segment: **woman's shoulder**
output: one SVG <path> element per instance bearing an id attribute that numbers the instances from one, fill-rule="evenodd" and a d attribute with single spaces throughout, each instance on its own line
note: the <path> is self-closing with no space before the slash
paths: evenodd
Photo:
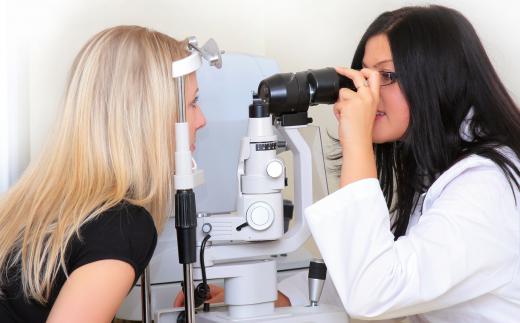
<path id="1" fill-rule="evenodd" d="M 458 161 L 438 177 L 434 183 L 430 187 L 426 195 L 425 204 L 428 200 L 432 201 L 439 197 L 448 186 L 452 185 L 456 185 L 462 188 L 471 188 L 472 191 L 479 190 L 491 193 L 503 190 L 511 190 L 512 187 L 510 181 L 504 172 L 496 162 L 486 157 L 475 154 L 472 154 Z M 520 169 L 520 162 L 513 150 L 507 147 L 501 147 L 496 149 L 499 154 L 508 159 Z"/>
<path id="2" fill-rule="evenodd" d="M 157 238 L 157 231 L 151 214 L 143 207 L 132 204 L 126 201 L 123 201 L 118 204 L 101 213 L 93 219 L 86 223 L 80 228 L 79 235 L 80 240 L 92 243 L 109 241 L 120 244 L 136 241 L 141 243 L 133 243 L 133 245 L 149 245 L 145 242 L 155 242 Z"/>
<path id="3" fill-rule="evenodd" d="M 125 261 L 131 264 L 134 268 L 137 274 L 140 274 L 150 259 L 157 242 L 157 232 L 151 215 L 145 208 L 126 202 L 121 202 L 115 206 L 101 213 L 97 217 L 83 225 L 79 231 L 79 236 L 75 237 L 71 242 L 69 265 L 71 271 L 84 264 L 98 260 L 107 259 L 116 259 Z"/>
<path id="4" fill-rule="evenodd" d="M 105 211 L 96 218 L 97 221 L 121 221 L 121 220 L 129 225 L 136 224 L 142 224 L 147 226 L 154 225 L 153 219 L 151 215 L 147 210 L 147 209 L 141 206 L 133 204 L 127 201 L 123 201 L 118 204 L 112 207 Z"/>
<path id="5" fill-rule="evenodd" d="M 118 204 L 106 210 L 85 224 L 80 230 L 80 234 L 83 234 L 91 230 L 96 230 L 97 233 L 100 230 L 123 230 L 129 232 L 129 230 L 153 232 L 156 234 L 156 231 L 153 219 L 150 213 L 144 207 L 132 204 L 126 201 L 123 201 Z"/>

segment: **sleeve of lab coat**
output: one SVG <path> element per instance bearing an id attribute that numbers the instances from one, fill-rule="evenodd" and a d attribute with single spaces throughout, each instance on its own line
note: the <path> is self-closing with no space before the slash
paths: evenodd
<path id="1" fill-rule="evenodd" d="M 377 179 L 361 180 L 346 186 L 306 209 L 305 214 L 312 233 L 343 305 L 350 317 L 366 319 L 379 319 L 394 318 L 427 312 L 448 307 L 472 299 L 496 289 L 511 281 L 518 267 L 519 255 L 519 217 L 510 185 L 504 175 L 496 165 L 490 163 L 465 170 L 449 182 L 435 201 L 422 215 L 418 223 L 404 236 L 395 241 L 390 230 L 388 209 Z"/>

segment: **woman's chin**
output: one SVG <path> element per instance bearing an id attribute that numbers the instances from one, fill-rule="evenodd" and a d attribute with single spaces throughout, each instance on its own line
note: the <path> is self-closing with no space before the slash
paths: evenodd
<path id="1" fill-rule="evenodd" d="M 383 133 L 373 133 L 373 135 L 372 140 L 374 144 L 383 144 L 385 143 L 397 141 L 399 138 L 394 138 L 396 137 L 389 134 Z"/>

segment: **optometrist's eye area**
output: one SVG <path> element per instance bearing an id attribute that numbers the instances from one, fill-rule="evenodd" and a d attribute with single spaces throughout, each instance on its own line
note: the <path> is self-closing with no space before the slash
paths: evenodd
<path id="1" fill-rule="evenodd" d="M 379 72 L 381 76 L 381 85 L 384 86 L 392 84 L 396 82 L 397 80 L 397 76 L 396 72 L 388 71 L 379 71 Z"/>

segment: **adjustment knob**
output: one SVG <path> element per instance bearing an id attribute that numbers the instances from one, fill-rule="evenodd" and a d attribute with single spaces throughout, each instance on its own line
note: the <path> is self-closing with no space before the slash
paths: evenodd
<path id="1" fill-rule="evenodd" d="M 206 234 L 210 233 L 212 229 L 212 225 L 209 223 L 204 223 L 202 226 L 202 232 Z"/>
<path id="2" fill-rule="evenodd" d="M 249 226 L 256 230 L 262 231 L 268 229 L 274 221 L 274 212 L 271 206 L 264 202 L 256 202 L 251 205 L 248 209 L 246 213 L 247 222 Z"/>
<path id="3" fill-rule="evenodd" d="M 323 260 L 318 258 L 314 258 L 316 259 L 311 260 L 309 267 L 308 280 L 309 294 L 310 306 L 317 306 L 320 299 L 326 277 L 327 268 Z"/>
<path id="4" fill-rule="evenodd" d="M 273 178 L 277 178 L 281 176 L 282 175 L 284 170 L 284 166 L 282 162 L 279 160 L 275 159 L 275 160 L 270 161 L 267 166 L 266 169 L 268 175 Z"/>

